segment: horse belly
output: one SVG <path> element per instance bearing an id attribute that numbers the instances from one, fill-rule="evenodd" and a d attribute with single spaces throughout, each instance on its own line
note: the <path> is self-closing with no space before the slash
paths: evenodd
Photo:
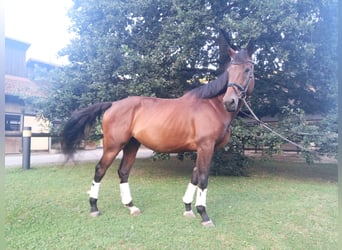
<path id="1" fill-rule="evenodd" d="M 187 151 L 196 151 L 196 145 L 192 134 L 191 128 L 185 129 L 181 129 L 180 127 L 174 128 L 166 126 L 147 125 L 144 129 L 134 132 L 133 135 L 137 140 L 147 147 L 157 152 L 172 153 L 182 152 Z"/>

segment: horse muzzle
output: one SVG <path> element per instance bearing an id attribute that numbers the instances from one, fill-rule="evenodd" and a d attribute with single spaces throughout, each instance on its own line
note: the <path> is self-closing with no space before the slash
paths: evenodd
<path id="1" fill-rule="evenodd" d="M 229 112 L 236 112 L 238 109 L 239 98 L 236 96 L 233 96 L 229 97 L 225 97 L 223 98 L 223 102 L 225 109 Z"/>

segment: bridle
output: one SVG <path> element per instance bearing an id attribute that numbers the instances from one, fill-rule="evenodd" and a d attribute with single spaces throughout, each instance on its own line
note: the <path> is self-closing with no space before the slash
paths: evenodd
<path id="1" fill-rule="evenodd" d="M 253 70 L 250 70 L 247 78 L 245 84 L 239 84 L 234 82 L 230 83 L 227 84 L 227 88 L 232 87 L 234 87 L 233 88 L 235 92 L 238 96 L 239 99 L 245 99 L 247 95 L 247 91 L 249 87 L 251 80 L 254 77 L 252 76 Z M 232 61 L 229 63 L 232 65 L 240 65 L 244 63 L 240 63 Z M 251 60 L 247 60 L 247 62 L 252 64 L 253 66 L 255 63 L 255 62 Z M 236 91 L 236 87 L 238 89 L 240 93 L 238 93 L 237 89 Z"/>

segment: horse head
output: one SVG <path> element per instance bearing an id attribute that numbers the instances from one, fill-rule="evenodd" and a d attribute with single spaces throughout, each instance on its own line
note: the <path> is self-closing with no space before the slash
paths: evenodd
<path id="1" fill-rule="evenodd" d="M 252 59 L 252 55 L 255 51 L 254 47 L 254 43 L 250 41 L 246 48 L 236 51 L 230 47 L 228 49 L 228 53 L 231 58 L 230 64 L 227 69 L 228 73 L 228 82 L 227 89 L 224 95 L 223 99 L 223 103 L 226 109 L 230 112 L 236 112 L 239 108 L 239 104 L 240 100 L 250 95 L 253 91 L 255 83 L 254 78 L 254 64 Z"/>

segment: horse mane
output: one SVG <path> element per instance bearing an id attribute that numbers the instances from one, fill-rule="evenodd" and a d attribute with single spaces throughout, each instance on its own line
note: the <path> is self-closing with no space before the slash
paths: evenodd
<path id="1" fill-rule="evenodd" d="M 215 97 L 222 94 L 227 90 L 228 77 L 228 73 L 229 72 L 225 71 L 220 75 L 219 75 L 217 79 L 213 80 L 208 83 L 194 89 L 188 92 L 189 95 L 194 95 L 199 98 L 206 99 Z"/>
<path id="2" fill-rule="evenodd" d="M 188 92 L 188 94 L 193 95 L 194 95 L 199 98 L 206 99 L 212 98 L 222 94 L 227 90 L 228 81 L 229 77 L 226 69 L 222 74 L 218 76 L 218 78 L 212 81 L 211 81 L 207 84 L 203 84 L 203 85 L 192 90 Z M 245 63 L 248 59 L 249 55 L 248 54 L 248 50 L 246 49 L 242 49 L 239 51 L 237 51 L 233 60 L 235 65 L 236 64 L 241 64 Z"/>

